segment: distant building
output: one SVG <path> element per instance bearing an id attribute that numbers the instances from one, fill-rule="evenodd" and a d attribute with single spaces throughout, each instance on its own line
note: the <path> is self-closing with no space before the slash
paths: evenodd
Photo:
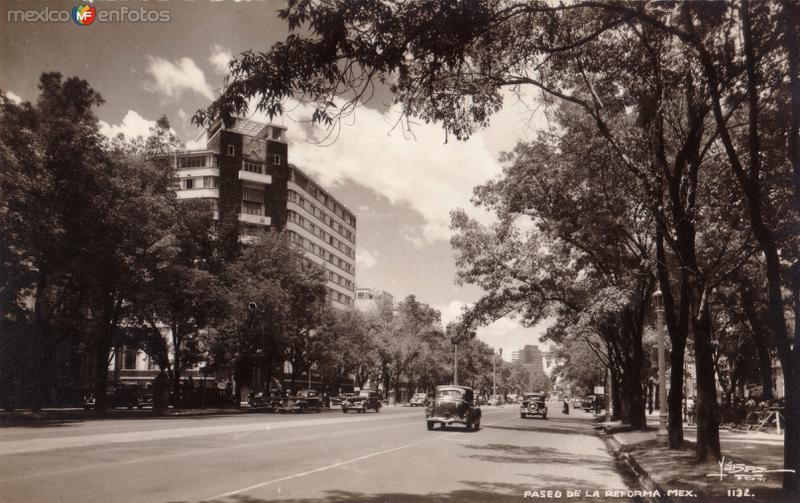
<path id="1" fill-rule="evenodd" d="M 542 354 L 537 345 L 525 345 L 522 350 L 512 352 L 512 363 L 516 363 L 528 371 L 530 378 L 527 391 L 539 391 L 532 389 L 533 383 L 537 378 L 537 376 L 545 376 Z"/>
<path id="2" fill-rule="evenodd" d="M 358 287 L 360 288 L 356 288 L 356 294 L 355 307 L 360 311 L 365 312 L 376 311 L 381 304 L 387 303 L 393 306 L 395 305 L 395 300 L 393 295 L 385 291 L 373 288 Z"/>

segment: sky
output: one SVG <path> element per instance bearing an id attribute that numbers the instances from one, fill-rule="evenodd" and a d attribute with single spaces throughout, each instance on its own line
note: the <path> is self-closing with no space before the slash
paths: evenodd
<path id="1" fill-rule="evenodd" d="M 449 212 L 459 207 L 486 224 L 492 217 L 470 203 L 473 188 L 501 174 L 500 152 L 511 151 L 517 142 L 533 139 L 544 122 L 530 99 L 508 95 L 502 111 L 492 118 L 491 125 L 465 142 L 447 140 L 440 125 L 415 123 L 410 134 L 396 127 L 398 109 L 382 97 L 360 108 L 352 120 L 343 125 L 334 141 L 325 141 L 327 131 L 309 123 L 310 108 L 298 104 L 289 115 L 271 120 L 288 128 L 289 162 L 308 172 L 357 215 L 356 285 L 386 290 L 399 299 L 411 294 L 441 311 L 444 324 L 457 318 L 462 308 L 478 299 L 482 292 L 474 286 L 455 284 L 454 252 L 450 246 Z M 80 2 L 0 0 L 0 89 L 12 100 L 36 100 L 38 79 L 42 72 L 53 71 L 87 80 L 106 100 L 97 112 L 103 134 L 145 135 L 155 120 L 164 115 L 187 148 L 203 147 L 203 131 L 189 124 L 193 113 L 209 104 L 219 92 L 228 60 L 244 50 L 264 51 L 287 35 L 286 24 L 276 16 L 282 1 L 140 0 L 94 0 L 95 22 L 82 26 L 70 20 L 57 21 Z M 508 316 L 478 330 L 478 337 L 494 348 L 502 348 L 504 359 L 527 344 L 538 344 L 546 324 L 527 329 Z M 132 22 L 138 17 L 147 17 L 158 21 Z M 251 114 L 249 118 L 267 121 L 267 117 Z"/>

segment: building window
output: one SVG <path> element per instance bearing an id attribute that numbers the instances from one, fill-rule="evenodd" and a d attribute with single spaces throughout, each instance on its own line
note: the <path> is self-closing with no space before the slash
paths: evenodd
<path id="1" fill-rule="evenodd" d="M 182 181 L 183 183 L 183 189 L 190 189 L 194 188 L 194 180 L 191 178 L 187 178 Z"/>
<path id="2" fill-rule="evenodd" d="M 217 177 L 209 176 L 205 176 L 207 177 L 203 177 L 203 187 L 206 188 L 217 188 L 218 186 L 218 181 Z"/>
<path id="3" fill-rule="evenodd" d="M 126 349 L 123 353 L 122 369 L 129 370 L 136 370 L 136 361 L 137 351 L 133 350 L 128 350 Z"/>
<path id="4" fill-rule="evenodd" d="M 206 166 L 206 156 L 192 156 L 190 157 L 182 157 L 178 159 L 179 168 L 197 168 Z"/>
<path id="5" fill-rule="evenodd" d="M 273 154 L 272 159 L 272 163 L 275 165 L 280 165 L 281 163 L 281 155 L 277 154 Z"/>
<path id="6" fill-rule="evenodd" d="M 241 208 L 243 213 L 251 215 L 264 216 L 264 208 L 263 204 L 259 203 L 255 203 L 247 201 L 243 201 Z"/>
<path id="7" fill-rule="evenodd" d="M 245 161 L 243 161 L 243 169 L 246 171 L 259 174 L 264 174 L 264 167 L 260 163 L 256 163 Z"/>
<path id="8" fill-rule="evenodd" d="M 259 203 L 264 204 L 264 191 L 260 189 L 244 186 L 242 189 L 242 197 L 244 201 Z"/>
<path id="9" fill-rule="evenodd" d="M 227 155 L 232 157 L 235 156 L 235 146 L 233 145 L 227 145 Z"/>

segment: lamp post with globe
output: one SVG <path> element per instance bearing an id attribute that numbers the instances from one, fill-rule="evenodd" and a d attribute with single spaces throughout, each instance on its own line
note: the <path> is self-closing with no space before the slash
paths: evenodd
<path id="1" fill-rule="evenodd" d="M 658 384 L 659 418 L 659 424 L 657 436 L 657 441 L 660 446 L 666 446 L 668 438 L 667 425 L 666 377 L 665 372 L 664 324 L 664 314 L 663 295 L 660 289 L 653 293 L 653 303 L 657 318 L 657 339 L 658 361 Z"/>

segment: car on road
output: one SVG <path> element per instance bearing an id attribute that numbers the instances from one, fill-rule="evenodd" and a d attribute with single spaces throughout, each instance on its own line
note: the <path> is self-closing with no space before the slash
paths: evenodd
<path id="1" fill-rule="evenodd" d="M 473 388 L 462 386 L 446 385 L 436 387 L 435 399 L 426 406 L 426 422 L 428 430 L 433 430 L 437 422 L 443 427 L 453 424 L 464 424 L 467 431 L 480 430 L 481 408 L 475 404 Z"/>
<path id="2" fill-rule="evenodd" d="M 351 410 L 364 413 L 368 410 L 374 410 L 376 413 L 379 412 L 382 405 L 380 394 L 375 390 L 362 389 L 357 395 L 349 397 L 342 401 L 341 405 L 343 414 Z"/>
<path id="3" fill-rule="evenodd" d="M 530 416 L 539 416 L 543 419 L 547 420 L 547 415 L 548 409 L 546 405 L 546 395 L 543 393 L 525 393 L 520 404 L 520 418 L 526 418 Z"/>
<path id="4" fill-rule="evenodd" d="M 415 393 L 409 401 L 409 407 L 424 407 L 427 403 L 428 399 L 426 393 Z"/>
<path id="5" fill-rule="evenodd" d="M 277 408 L 278 412 L 302 413 L 312 409 L 318 413 L 322 410 L 322 399 L 318 391 L 314 390 L 303 390 L 298 392 L 296 396 L 284 397 L 279 403 Z"/>
<path id="6" fill-rule="evenodd" d="M 342 402 L 352 397 L 357 395 L 357 393 L 344 393 L 338 396 L 332 397 L 331 396 L 330 403 L 331 408 L 335 406 L 337 407 L 341 406 Z"/>
<path id="7" fill-rule="evenodd" d="M 591 412 L 596 410 L 600 410 L 605 408 L 605 395 L 590 395 L 583 399 L 581 408 L 587 412 Z"/>
<path id="8" fill-rule="evenodd" d="M 572 400 L 572 404 L 573 408 L 581 408 L 582 406 L 582 398 L 573 398 Z"/>
<path id="9" fill-rule="evenodd" d="M 129 409 L 137 408 L 142 409 L 144 405 L 142 398 L 142 392 L 137 386 L 131 386 L 119 385 L 117 386 L 109 386 L 106 390 L 106 394 L 105 407 L 111 409 L 121 407 Z M 83 405 L 84 409 L 88 410 L 96 407 L 97 397 L 97 393 L 92 393 L 85 397 Z"/>
<path id="10" fill-rule="evenodd" d="M 488 405 L 491 406 L 498 406 L 503 404 L 504 402 L 503 397 L 499 395 L 491 395 L 488 401 Z"/>

